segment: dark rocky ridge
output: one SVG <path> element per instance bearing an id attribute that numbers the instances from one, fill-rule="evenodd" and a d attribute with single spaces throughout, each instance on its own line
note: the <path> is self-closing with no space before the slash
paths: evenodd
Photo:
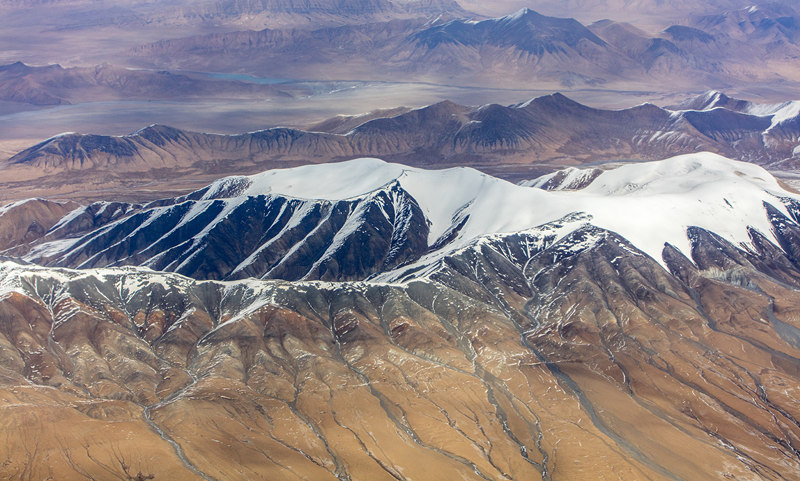
<path id="1" fill-rule="evenodd" d="M 157 270 L 175 272 L 200 279 L 238 279 L 251 277 L 293 280 L 359 280 L 417 259 L 428 251 L 428 222 L 414 199 L 395 182 L 381 190 L 353 199 L 338 201 L 302 200 L 284 196 L 261 195 L 242 198 L 228 197 L 223 193 L 208 198 L 204 189 L 186 197 L 139 205 L 112 203 L 98 203 L 77 209 L 33 238 L 6 242 L 7 253 L 21 255 L 30 250 L 34 240 L 45 241 L 80 239 L 63 249 L 36 254 L 37 261 L 45 264 L 86 268 L 122 265 L 144 265 Z"/>
<path id="2" fill-rule="evenodd" d="M 70 134 L 50 139 L 21 152 L 0 166 L 4 178 L 2 194 L 11 199 L 34 190 L 37 194 L 86 192 L 86 182 L 98 182 L 111 188 L 125 181 L 127 190 L 136 191 L 136 182 L 168 185 L 178 179 L 197 178 L 194 184 L 182 188 L 197 188 L 222 175 L 259 172 L 274 167 L 343 160 L 363 156 L 373 156 L 411 165 L 434 167 L 466 165 L 501 175 L 531 178 L 531 170 L 553 170 L 554 163 L 560 166 L 619 159 L 655 160 L 684 153 L 708 151 L 778 169 L 790 170 L 796 165 L 795 148 L 800 141 L 800 121 L 795 116 L 771 128 L 769 115 L 760 117 L 742 112 L 743 101 L 732 101 L 704 111 L 676 112 L 649 104 L 622 110 L 600 110 L 581 105 L 558 93 L 513 106 L 489 105 L 471 108 L 446 101 L 388 117 L 368 118 L 343 134 L 285 128 L 277 128 L 239 135 L 220 135 L 189 132 L 160 125 L 148 127 L 136 133 L 122 137 Z M 341 132 L 339 121 L 314 126 Z M 706 95 L 694 103 L 707 102 Z"/>

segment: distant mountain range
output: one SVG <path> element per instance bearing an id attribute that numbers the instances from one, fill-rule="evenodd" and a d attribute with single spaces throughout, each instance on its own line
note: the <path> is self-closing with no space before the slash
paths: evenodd
<path id="1" fill-rule="evenodd" d="M 475 85 L 489 85 L 500 80 L 504 86 L 524 87 L 535 81 L 567 86 L 582 85 L 628 85 L 680 88 L 717 87 L 780 80 L 795 82 L 793 59 L 800 55 L 800 16 L 790 6 L 770 5 L 693 17 L 654 36 L 627 24 L 605 20 L 586 26 L 572 19 L 549 17 L 526 8 L 506 17 L 478 21 L 470 18 L 408 20 L 310 29 L 272 29 L 205 35 L 159 41 L 131 50 L 129 60 L 135 64 L 155 68 L 178 68 L 209 71 L 242 71 L 257 75 L 287 78 L 319 78 L 420 79 Z"/>
<path id="2" fill-rule="evenodd" d="M 353 79 L 427 81 L 445 84 L 530 88 L 534 81 L 544 88 L 595 86 L 669 91 L 754 85 L 796 85 L 796 58 L 800 58 L 800 15 L 790 6 L 773 4 L 710 15 L 696 15 L 653 36 L 631 24 L 604 20 L 585 26 L 573 19 L 545 16 L 527 8 L 505 17 L 481 20 L 448 12 L 435 16 L 399 17 L 321 27 L 231 31 L 157 41 L 114 56 L 115 63 L 132 64 L 145 70 L 127 69 L 111 65 L 65 68 L 55 65 L 34 68 L 18 62 L 0 67 L 0 100 L 37 105 L 55 105 L 93 99 L 179 99 L 221 96 L 274 96 L 303 88 L 286 84 L 279 86 L 215 79 L 169 71 L 242 72 L 268 78 L 330 80 Z M 338 7 L 324 3 L 289 4 L 265 4 L 257 8 L 298 12 Z M 432 10 L 445 11 L 447 6 L 424 3 Z M 413 5 L 387 3 L 386 8 L 409 8 Z M 229 8 L 248 10 L 242 5 Z"/>
<path id="3" fill-rule="evenodd" d="M 385 20 L 391 18 L 431 16 L 448 13 L 463 15 L 470 14 L 454 0 L 217 0 L 154 2 L 127 0 L 120 1 L 98 0 L 1 0 L 0 7 L 6 13 L 32 22 L 29 14 L 39 13 L 41 24 L 53 24 L 78 30 L 89 30 L 100 27 L 115 27 L 128 28 L 156 26 L 193 26 L 198 28 L 220 26 L 259 26 L 285 24 L 296 25 L 316 25 L 350 23 Z"/>
<path id="4" fill-rule="evenodd" d="M 606 18 L 613 18 L 635 23 L 642 22 L 648 26 L 663 27 L 668 24 L 664 22 L 676 23 L 693 15 L 707 15 L 716 14 L 726 11 L 748 8 L 756 4 L 795 6 L 793 0 L 773 0 L 766 2 L 754 2 L 750 0 L 711 0 L 700 2 L 689 0 L 538 0 L 534 2 L 523 0 L 498 0 L 482 3 L 475 0 L 462 0 L 460 3 L 469 9 L 482 13 L 496 14 L 524 7 L 533 7 L 544 14 L 556 16 L 574 16 L 585 22 L 591 22 Z"/>
<path id="5" fill-rule="evenodd" d="M 163 126 L 151 126 L 127 136 L 64 134 L 30 147 L 0 164 L 3 180 L 3 194 L 7 199 L 61 193 L 103 196 L 102 189 L 114 190 L 124 185 L 123 194 L 130 199 L 153 197 L 146 189 L 184 189 L 201 186 L 219 175 L 256 172 L 265 168 L 335 161 L 364 156 L 376 156 L 411 165 L 445 167 L 465 164 L 516 180 L 563 166 L 624 159 L 657 159 L 690 152 L 709 151 L 781 170 L 796 169 L 800 142 L 800 102 L 765 105 L 732 99 L 719 92 L 709 92 L 667 109 L 648 104 L 621 110 L 600 110 L 581 105 L 558 93 L 511 106 L 489 105 L 470 107 L 444 102 L 417 109 L 399 109 L 365 116 L 339 117 L 315 126 L 313 131 L 279 127 L 235 136 L 189 132 Z"/>
<path id="6" fill-rule="evenodd" d="M 264 85 L 225 80 L 215 80 L 163 71 L 134 70 L 108 65 L 65 68 L 58 65 L 36 67 L 18 63 L 0 66 L 0 100 L 43 106 L 50 106 L 82 102 L 123 99 L 128 100 L 176 100 L 194 98 L 211 98 L 221 93 L 230 98 L 255 98 L 286 97 L 302 91 L 297 87 Z"/>
<path id="7" fill-rule="evenodd" d="M 626 21 L 637 20 L 647 21 L 654 26 L 659 20 L 673 22 L 693 16 L 708 15 L 751 7 L 754 3 L 747 0 L 711 0 L 701 4 L 687 0 L 539 0 L 534 3 L 523 0 L 501 0 L 481 3 L 474 0 L 394 0 L 204 0 L 198 1 L 176 0 L 160 5 L 144 1 L 126 0 L 113 2 L 106 0 L 0 0 L 0 7 L 12 13 L 44 7 L 51 9 L 39 12 L 50 22 L 57 19 L 47 17 L 63 8 L 72 8 L 74 15 L 66 15 L 62 22 L 71 23 L 72 28 L 84 28 L 128 23 L 195 24 L 271 24 L 278 18 L 281 22 L 302 24 L 373 19 L 410 15 L 427 16 L 445 13 L 464 14 L 473 11 L 476 17 L 483 15 L 493 16 L 530 6 L 548 15 L 565 17 L 580 16 L 581 20 L 590 22 L 609 17 L 609 12 L 615 12 L 615 17 Z M 767 5 L 794 6 L 790 0 L 773 0 Z"/>
<path id="8" fill-rule="evenodd" d="M 336 80 L 413 80 L 460 85 L 529 88 L 534 81 L 546 89 L 580 86 L 600 86 L 621 90 L 662 91 L 739 88 L 767 89 L 782 86 L 800 91 L 794 59 L 800 55 L 800 17 L 790 1 L 751 5 L 733 0 L 698 4 L 690 2 L 568 2 L 560 8 L 551 3 L 536 4 L 552 15 L 543 15 L 525 7 L 511 15 L 489 18 L 469 12 L 450 0 L 401 1 L 371 0 L 356 1 L 212 0 L 200 2 L 117 2 L 71 1 L 5 1 L 0 7 L 7 14 L 0 22 L 7 31 L 39 31 L 58 47 L 50 51 L 41 45 L 18 42 L 19 34 L 8 34 L 9 48 L 20 52 L 18 59 L 34 59 L 32 63 L 57 63 L 77 65 L 110 63 L 156 70 L 182 70 L 249 74 L 269 78 Z M 103 28 L 118 32 L 147 31 L 141 35 L 122 34 L 92 54 L 81 49 L 81 36 Z M 665 25 L 638 24 L 634 11 L 682 11 L 678 18 L 665 16 Z M 557 16 L 596 7 L 602 15 L 584 23 Z M 40 5 L 48 5 L 44 12 L 36 11 Z M 18 93 L 14 99 L 29 98 Z"/>

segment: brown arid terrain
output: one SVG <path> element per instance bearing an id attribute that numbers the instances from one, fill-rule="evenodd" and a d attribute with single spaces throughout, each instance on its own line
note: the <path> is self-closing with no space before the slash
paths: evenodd
<path id="1" fill-rule="evenodd" d="M 0 481 L 456 481 L 800 481 L 800 99 L 800 10 L 794 1 L 710 0 L 486 0 L 0 0 L 0 412 Z"/>
<path id="2" fill-rule="evenodd" d="M 455 255 L 432 276 L 400 285 L 264 281 L 206 282 L 143 270 L 50 270 L 6 263 L 2 265 L 0 406 L 6 442 L 0 445 L 0 474 L 6 479 L 290 479 L 333 480 L 488 479 L 607 480 L 800 479 L 797 390 L 800 362 L 797 267 L 783 254 L 766 244 L 758 254 L 742 251 L 698 231 L 693 263 L 666 247 L 671 273 L 612 233 L 583 231 L 573 234 L 598 239 L 583 249 L 570 248 L 575 237 L 526 253 L 513 238 Z"/>
<path id="3" fill-rule="evenodd" d="M 413 171 L 372 160 L 244 178 L 224 179 L 192 195 L 143 207 L 104 202 L 71 211 L 47 231 L 52 243 L 33 245 L 18 235 L 17 247 L 74 269 L 34 265 L 7 258 L 0 260 L 0 410 L 5 442 L 0 443 L 0 478 L 14 480 L 63 479 L 129 480 L 192 479 L 412 480 L 416 479 L 515 480 L 800 480 L 800 310 L 800 197 L 782 190 L 762 168 L 706 154 L 579 176 L 582 182 L 565 183 L 576 171 L 545 178 L 551 191 L 515 186 L 463 168 L 448 172 L 467 186 L 479 183 L 483 192 L 447 216 L 430 214 L 442 201 L 419 187 L 439 178 L 442 196 L 458 188 L 435 172 Z M 586 211 L 527 229 L 468 238 L 488 217 L 503 224 L 554 209 L 545 199 L 586 199 Z M 345 198 L 337 202 L 299 196 L 321 174 L 333 184 L 381 168 L 396 173 L 397 183 L 374 177 L 376 188 L 354 198 L 351 183 L 327 188 Z M 613 198 L 618 216 L 653 195 L 674 199 L 674 205 L 660 205 L 632 227 L 622 219 L 617 232 L 591 224 L 602 219 L 598 190 Z M 140 267 L 187 250 L 177 269 L 196 257 L 203 268 L 190 271 L 192 277 Z M 256 269 L 272 264 L 263 279 L 224 277 L 209 267 L 234 266 L 242 258 Z M 675 224 L 678 236 L 647 254 L 622 235 L 644 241 Z M 510 198 L 541 200 L 498 207 L 498 187 Z M 58 207 L 39 201 L 33 214 L 52 219 Z M 737 229 L 732 218 L 744 226 L 746 242 L 729 238 Z M 264 246 L 246 252 L 254 235 Z M 701 226 L 709 223 L 720 226 L 720 235 Z"/>

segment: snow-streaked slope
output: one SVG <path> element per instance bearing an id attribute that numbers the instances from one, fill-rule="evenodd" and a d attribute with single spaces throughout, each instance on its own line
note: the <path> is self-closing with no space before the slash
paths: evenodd
<path id="1" fill-rule="evenodd" d="M 691 258 L 691 243 L 686 230 L 693 225 L 712 232 L 734 244 L 748 246 L 751 227 L 778 244 L 764 204 L 769 203 L 789 217 L 787 198 L 800 202 L 800 197 L 784 190 L 765 169 L 752 164 L 730 160 L 712 153 L 697 153 L 654 162 L 632 163 L 607 171 L 567 171 L 554 191 L 534 187 L 553 180 L 552 176 L 519 186 L 469 168 L 427 170 L 392 164 L 369 158 L 224 178 L 195 193 L 163 204 L 141 207 L 76 239 L 51 238 L 50 242 L 32 247 L 25 260 L 70 267 L 98 267 L 135 264 L 205 278 L 231 279 L 251 276 L 284 279 L 394 279 L 411 266 L 430 265 L 447 255 L 490 236 L 524 232 L 537 237 L 544 229 L 560 238 L 588 224 L 617 233 L 639 249 L 663 264 L 662 251 L 667 242 Z M 546 227 L 560 222 L 558 230 Z"/>
<path id="2" fill-rule="evenodd" d="M 363 158 L 347 162 L 303 166 L 289 169 L 277 169 L 250 176 L 241 176 L 227 177 L 212 184 L 203 198 L 207 199 L 231 196 L 247 196 L 272 194 L 303 199 L 342 200 L 359 196 L 371 192 L 401 176 L 406 168 L 396 164 L 388 164 L 382 160 L 371 158 Z"/>
<path id="3" fill-rule="evenodd" d="M 625 165 L 602 173 L 585 188 L 573 191 L 547 191 L 523 185 L 515 185 L 468 168 L 460 168 L 432 171 L 386 163 L 377 159 L 359 159 L 341 163 L 272 171 L 250 177 L 248 187 L 241 193 L 251 195 L 270 193 L 302 198 L 344 199 L 378 189 L 395 180 L 418 202 L 431 224 L 429 245 L 461 219 L 469 217 L 456 239 L 445 248 L 449 251 L 466 245 L 471 239 L 490 234 L 524 231 L 576 212 L 589 213 L 593 225 L 616 232 L 660 262 L 664 243 L 671 243 L 685 254 L 690 255 L 690 244 L 686 234 L 687 227 L 696 226 L 709 230 L 736 244 L 748 244 L 748 225 L 772 239 L 771 228 L 762 203 L 767 202 L 786 212 L 778 197 L 796 197 L 783 189 L 767 171 L 756 165 L 731 160 L 712 153 L 700 153 L 680 156 L 661 161 Z M 231 182 L 224 178 L 220 183 Z"/>
<path id="4" fill-rule="evenodd" d="M 287 282 L 279 280 L 244 279 L 233 281 L 201 281 L 170 272 L 161 272 L 138 266 L 84 269 L 57 268 L 32 265 L 23 265 L 14 261 L 0 260 L 0 301 L 16 293 L 34 294 L 52 307 L 77 295 L 90 297 L 120 307 L 143 301 L 145 306 L 153 300 L 148 299 L 153 290 L 160 293 L 159 302 L 169 307 L 170 300 L 168 294 L 184 299 L 180 304 L 189 305 L 193 302 L 190 298 L 204 289 L 219 291 L 220 316 L 226 320 L 214 329 L 236 321 L 267 305 L 286 305 L 281 295 L 291 291 L 302 291 L 310 288 L 321 289 L 335 289 L 354 292 L 364 291 L 367 285 L 362 282 L 334 283 L 321 281 Z M 170 329 L 181 328 L 181 318 Z M 81 309 L 74 302 L 72 309 Z M 65 317 L 63 308 L 60 317 Z M 114 289 L 106 289 L 110 284 Z M 57 325 L 61 319 L 55 318 Z"/>
<path id="5" fill-rule="evenodd" d="M 734 99 L 727 96 L 723 93 L 715 90 L 710 90 L 692 100 L 686 105 L 690 107 L 684 110 L 679 107 L 674 112 L 691 111 L 689 110 L 704 111 L 710 111 L 716 109 L 727 109 L 737 111 L 741 113 L 759 117 L 770 117 L 771 124 L 767 131 L 772 129 L 784 122 L 797 118 L 800 114 L 800 101 L 789 101 L 771 104 L 761 104 L 753 102 Z"/>
<path id="6" fill-rule="evenodd" d="M 575 190 L 583 188 L 594 180 L 602 171 L 596 168 L 592 168 L 582 169 L 574 167 L 568 167 L 568 168 L 544 175 L 535 179 L 520 182 L 519 185 L 529 187 L 533 187 L 546 190 Z"/>

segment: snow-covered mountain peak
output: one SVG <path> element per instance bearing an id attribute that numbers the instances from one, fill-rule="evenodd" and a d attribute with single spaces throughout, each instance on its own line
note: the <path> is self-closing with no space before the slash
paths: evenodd
<path id="1" fill-rule="evenodd" d="M 692 247 L 686 234 L 688 227 L 695 226 L 714 232 L 735 244 L 749 244 L 748 227 L 754 228 L 769 238 L 774 238 L 771 225 L 764 209 L 765 202 L 788 214 L 779 198 L 796 198 L 778 185 L 773 176 L 759 166 L 731 160 L 712 153 L 698 153 L 652 162 L 629 164 L 594 175 L 585 187 L 575 190 L 545 191 L 534 187 L 520 186 L 484 177 L 483 182 L 470 185 L 466 182 L 450 178 L 448 171 L 432 172 L 418 171 L 414 182 L 403 185 L 420 203 L 427 216 L 430 206 L 447 198 L 449 206 L 439 206 L 438 221 L 442 224 L 454 224 L 466 218 L 458 235 L 448 247 L 452 249 L 458 248 L 481 236 L 525 231 L 577 212 L 591 216 L 591 224 L 618 233 L 647 254 L 660 261 L 664 244 L 668 242 L 690 257 Z M 422 190 L 435 196 L 427 199 L 414 191 L 424 180 L 437 188 Z M 434 181 L 425 175 L 442 176 Z M 446 223 L 447 215 L 453 216 Z"/>
<path id="2" fill-rule="evenodd" d="M 278 195 L 302 199 L 339 200 L 356 197 L 379 189 L 402 175 L 406 167 L 372 158 L 361 158 L 344 162 L 304 166 L 284 169 L 276 169 L 249 176 L 236 176 L 223 178 L 210 185 L 203 198 L 207 198 L 265 195 Z"/>
<path id="3" fill-rule="evenodd" d="M 765 201 L 783 209 L 777 197 L 791 197 L 766 170 L 753 164 L 734 161 L 709 152 L 680 156 L 656 162 L 633 163 L 602 172 L 571 170 L 568 176 L 586 178 L 580 189 L 545 191 L 525 185 L 515 185 L 468 168 L 428 170 L 387 163 L 378 159 L 358 159 L 346 162 L 271 171 L 250 177 L 250 184 L 243 194 L 252 195 L 268 193 L 308 199 L 342 200 L 370 193 L 395 181 L 418 202 L 430 225 L 429 246 L 449 232 L 456 233 L 441 254 L 460 248 L 481 236 L 525 231 L 577 212 L 587 213 L 595 226 L 616 232 L 660 262 L 664 243 L 669 243 L 690 256 L 690 243 L 685 230 L 693 225 L 709 230 L 736 244 L 749 243 L 748 227 L 752 227 L 771 238 L 771 228 L 763 207 Z"/>
<path id="4" fill-rule="evenodd" d="M 396 164 L 390 164 L 378 159 L 370 158 L 361 158 L 339 163 L 312 165 L 288 169 L 277 169 L 250 176 L 250 185 L 244 193 L 248 195 L 272 194 L 307 199 L 338 200 L 356 197 L 379 189 L 402 175 L 406 167 Z"/>
<path id="5" fill-rule="evenodd" d="M 779 186 L 774 177 L 761 167 L 724 158 L 715 154 L 701 153 L 681 156 L 657 162 L 628 165 L 605 172 L 587 187 L 574 193 L 576 198 L 581 197 L 593 219 L 593 224 L 619 233 L 644 252 L 660 261 L 664 243 L 670 243 L 689 257 L 692 248 L 686 234 L 687 227 L 696 226 L 715 233 L 736 245 L 750 244 L 749 227 L 756 229 L 768 238 L 775 239 L 763 204 L 769 203 L 788 215 L 779 198 L 796 198 Z"/>
<path id="6" fill-rule="evenodd" d="M 743 162 L 737 162 L 715 154 L 705 153 L 685 155 L 661 161 L 626 165 L 604 172 L 585 188 L 584 192 L 602 195 L 637 195 L 648 196 L 656 194 L 684 194 L 699 189 L 721 189 L 742 184 L 765 190 L 782 190 L 773 176 L 760 166 Z"/>
<path id="7" fill-rule="evenodd" d="M 386 188 L 396 182 L 414 198 L 418 201 L 430 224 L 430 244 L 440 237 L 451 225 L 454 214 L 480 196 L 487 185 L 498 183 L 512 185 L 468 167 L 461 167 L 439 170 L 427 170 L 389 163 L 375 158 L 360 158 L 342 162 L 272 170 L 250 176 L 228 177 L 213 183 L 204 194 L 203 199 L 208 199 L 264 195 L 278 196 L 309 200 L 339 201 L 364 196 Z"/>
<path id="8" fill-rule="evenodd" d="M 526 7 L 524 7 L 511 14 L 497 19 L 495 20 L 500 21 L 504 21 L 509 22 L 518 21 L 530 15 L 535 16 L 539 16 L 538 12 L 536 12 Z"/>
<path id="9" fill-rule="evenodd" d="M 732 98 L 717 90 L 710 90 L 698 96 L 667 109 L 679 117 L 688 112 L 707 112 L 716 110 L 736 112 L 742 114 L 758 117 L 766 117 L 770 119 L 770 125 L 766 130 L 767 132 L 778 125 L 789 120 L 796 119 L 800 113 L 800 101 L 787 101 L 779 103 L 758 103 Z"/>
<path id="10" fill-rule="evenodd" d="M 653 162 L 629 163 L 613 169 L 568 169 L 518 186 L 469 168 L 425 170 L 367 158 L 338 163 L 269 171 L 257 175 L 225 178 L 194 194 L 149 206 L 131 206 L 129 211 L 106 219 L 92 218 L 97 228 L 76 238 L 70 229 L 61 228 L 23 255 L 27 261 L 74 267 L 98 267 L 135 264 L 206 279 L 236 279 L 247 277 L 290 279 L 361 280 L 373 275 L 405 272 L 410 264 L 424 267 L 484 239 L 523 233 L 527 238 L 556 221 L 561 227 L 544 237 L 568 236 L 574 231 L 592 226 L 618 234 L 635 247 L 663 264 L 662 252 L 667 242 L 691 259 L 692 242 L 687 233 L 690 227 L 705 229 L 736 245 L 750 246 L 752 229 L 780 246 L 771 217 L 782 213 L 790 223 L 797 219 L 789 212 L 800 212 L 800 197 L 784 190 L 764 168 L 709 153 L 696 153 Z M 67 215 L 57 226 L 71 224 L 74 216 Z M 776 208 L 769 216 L 765 204 Z M 562 218 L 580 219 L 565 223 Z"/>

